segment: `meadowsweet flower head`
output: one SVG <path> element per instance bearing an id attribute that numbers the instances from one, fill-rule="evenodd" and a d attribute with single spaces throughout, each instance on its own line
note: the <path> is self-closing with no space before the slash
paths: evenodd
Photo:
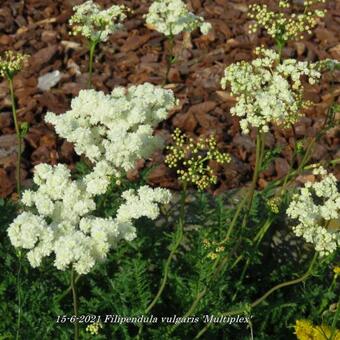
<path id="1" fill-rule="evenodd" d="M 121 240 L 132 241 L 136 236 L 136 230 L 132 221 L 144 216 L 155 219 L 159 212 L 157 204 L 168 203 L 170 199 L 170 193 L 164 189 L 153 189 L 146 186 L 140 188 L 137 193 L 130 190 L 122 194 L 122 203 L 115 218 L 104 218 L 98 217 L 93 214 L 96 210 L 95 195 L 88 191 L 89 185 L 85 180 L 72 180 L 69 169 L 64 165 L 60 164 L 53 167 L 46 164 L 41 164 L 35 167 L 34 183 L 39 187 L 36 191 L 27 190 L 23 193 L 22 202 L 28 210 L 20 214 L 12 223 L 8 229 L 8 233 L 11 243 L 17 248 L 22 248 L 28 250 L 27 257 L 32 267 L 38 267 L 44 258 L 53 254 L 55 258 L 54 265 L 60 270 L 65 270 L 71 266 L 80 274 L 87 274 L 94 266 L 96 262 L 105 260 L 109 251 L 113 247 Z"/>
<path id="2" fill-rule="evenodd" d="M 337 181 L 334 175 L 329 173 L 324 168 L 320 167 L 313 170 L 313 174 L 320 180 L 313 182 L 307 182 L 294 197 L 287 210 L 287 214 L 291 219 L 296 219 L 299 223 L 292 229 L 297 236 L 302 236 L 306 241 L 313 244 L 316 251 L 322 255 L 327 255 L 335 251 L 340 245 L 340 236 L 339 227 L 333 223 L 340 219 L 340 194 L 337 185 Z"/>
<path id="3" fill-rule="evenodd" d="M 0 75 L 1 77 L 12 78 L 14 75 L 16 73 L 22 69 L 29 56 L 25 54 L 9 50 L 3 53 L 0 57 Z"/>
<path id="4" fill-rule="evenodd" d="M 318 0 L 304 1 L 304 12 L 300 14 L 288 14 L 283 11 L 291 6 L 288 0 L 279 0 L 279 11 L 272 11 L 267 5 L 253 4 L 249 5 L 249 10 L 248 14 L 249 18 L 254 19 L 255 23 L 249 27 L 250 33 L 255 33 L 258 28 L 264 28 L 271 37 L 278 41 L 285 42 L 292 40 L 303 39 L 303 34 L 306 33 L 311 34 L 313 29 L 317 24 L 319 19 L 325 16 L 326 11 L 324 10 L 311 9 L 310 6 L 316 3 L 324 3 L 326 0 Z"/>
<path id="5" fill-rule="evenodd" d="M 177 128 L 172 135 L 174 145 L 166 147 L 170 151 L 166 157 L 165 162 L 170 168 L 176 168 L 180 180 L 185 183 L 191 183 L 197 186 L 200 190 L 204 190 L 211 184 L 215 184 L 217 181 L 217 177 L 214 173 L 213 169 L 207 164 L 210 161 L 214 161 L 220 164 L 225 164 L 231 161 L 230 154 L 222 153 L 217 149 L 217 144 L 215 138 L 212 136 L 205 139 L 201 138 L 196 143 L 192 138 L 188 138 Z"/>
<path id="6" fill-rule="evenodd" d="M 77 154 L 83 154 L 95 164 L 94 172 L 86 178 L 90 182 L 99 177 L 103 180 L 101 185 L 91 185 L 92 192 L 103 193 L 108 179 L 112 174 L 116 174 L 133 169 L 137 160 L 147 158 L 158 148 L 162 146 L 162 140 L 153 135 L 154 127 L 167 117 L 169 111 L 177 104 L 173 92 L 147 83 L 142 85 L 132 86 L 127 89 L 120 87 L 114 89 L 110 95 L 92 90 L 86 90 L 80 91 L 79 96 L 71 101 L 71 110 L 62 115 L 57 115 L 53 113 L 47 113 L 45 120 L 54 125 L 57 133 L 62 137 L 73 143 Z"/>
<path id="7" fill-rule="evenodd" d="M 147 25 L 167 36 L 173 36 L 183 32 L 191 32 L 199 27 L 202 33 L 207 34 L 211 28 L 211 23 L 204 22 L 204 18 L 195 15 L 189 11 L 186 4 L 181 0 L 155 0 L 150 7 L 147 15 L 145 16 Z"/>
<path id="8" fill-rule="evenodd" d="M 229 83 L 231 90 L 231 94 L 237 98 L 236 106 L 231 109 L 230 113 L 241 118 L 240 124 L 243 133 L 249 133 L 251 127 L 255 127 L 264 132 L 269 131 L 269 124 L 272 122 L 279 125 L 286 126 L 297 121 L 300 115 L 300 110 L 308 106 L 312 103 L 303 100 L 303 86 L 301 80 L 302 76 L 307 76 L 310 84 L 315 84 L 321 76 L 319 63 L 315 63 L 301 62 L 294 59 L 287 59 L 281 62 L 278 54 L 272 50 L 262 48 L 258 48 L 254 51 L 258 57 L 254 60 L 250 62 L 243 61 L 232 64 L 225 69 L 225 74 L 221 81 L 222 88 L 225 89 Z"/>
<path id="9" fill-rule="evenodd" d="M 125 13 L 127 10 L 125 6 L 121 5 L 115 5 L 105 10 L 101 10 L 100 6 L 95 3 L 91 0 L 89 0 L 82 4 L 74 7 L 75 14 L 71 18 L 69 22 L 72 27 L 72 31 L 75 35 L 79 34 L 91 41 L 106 41 L 109 35 L 117 31 L 122 27 L 121 23 L 126 17 Z"/>

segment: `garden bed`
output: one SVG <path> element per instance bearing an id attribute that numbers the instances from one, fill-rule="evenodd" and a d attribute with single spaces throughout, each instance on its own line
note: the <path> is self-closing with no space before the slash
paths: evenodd
<path id="1" fill-rule="evenodd" d="M 339 141 L 340 3 L 320 0 L 286 0 L 274 1 L 190 0 L 118 1 L 118 5 L 105 1 L 6 0 L 0 7 L 0 200 L 0 313 L 0 339 L 168 339 L 256 339 L 340 340 L 340 302 L 339 298 L 340 258 L 340 158 Z"/>

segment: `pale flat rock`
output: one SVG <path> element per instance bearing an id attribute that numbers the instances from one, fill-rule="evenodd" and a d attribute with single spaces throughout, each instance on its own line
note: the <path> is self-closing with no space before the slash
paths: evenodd
<path id="1" fill-rule="evenodd" d="M 4 135 L 0 136 L 0 166 L 5 168 L 11 166 L 15 165 L 17 148 L 17 139 L 15 134 L 6 134 L 8 135 Z"/>
<path id="2" fill-rule="evenodd" d="M 59 82 L 61 78 L 61 74 L 59 70 L 54 70 L 56 71 L 51 72 L 39 77 L 38 80 L 38 88 L 43 91 L 47 91 L 51 89 L 53 87 Z"/>
<path id="3" fill-rule="evenodd" d="M 15 134 L 6 134 L 8 135 L 4 135 L 0 136 L 0 157 L 5 157 L 11 154 L 16 151 L 17 139 Z"/>

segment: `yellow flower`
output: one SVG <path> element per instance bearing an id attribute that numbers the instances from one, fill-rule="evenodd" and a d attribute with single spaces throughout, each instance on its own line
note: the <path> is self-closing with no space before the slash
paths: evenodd
<path id="1" fill-rule="evenodd" d="M 313 339 L 317 340 L 321 340 L 330 339 L 331 333 L 331 328 L 326 325 L 321 325 L 319 326 L 315 326 L 313 335 L 314 335 Z M 340 340 L 340 331 L 338 330 L 336 330 L 334 334 L 333 340 Z"/>
<path id="2" fill-rule="evenodd" d="M 326 325 L 314 326 L 312 322 L 308 320 L 297 320 L 294 329 L 295 327 L 295 333 L 297 337 L 298 340 L 325 340 L 330 338 L 332 331 L 330 327 Z M 336 329 L 334 335 L 333 339 L 336 340 L 340 340 L 340 331 Z"/>
<path id="3" fill-rule="evenodd" d="M 297 320 L 296 322 L 295 329 L 295 333 L 296 335 L 298 340 L 312 340 L 313 338 L 313 324 L 308 320 Z"/>
<path id="4" fill-rule="evenodd" d="M 333 272 L 334 272 L 336 276 L 340 274 L 340 266 L 335 266 L 333 270 Z"/>

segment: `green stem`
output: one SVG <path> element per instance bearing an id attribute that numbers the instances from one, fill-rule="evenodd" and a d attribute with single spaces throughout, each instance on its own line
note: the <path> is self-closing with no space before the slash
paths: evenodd
<path id="1" fill-rule="evenodd" d="M 92 82 L 93 66 L 94 54 L 97 43 L 97 41 L 91 41 L 90 45 L 89 54 L 89 70 L 88 87 L 91 88 L 92 88 Z"/>
<path id="2" fill-rule="evenodd" d="M 300 163 L 297 170 L 288 173 L 284 180 L 283 187 L 281 190 L 281 192 L 295 179 L 293 178 L 297 176 L 304 170 L 309 169 L 312 167 L 310 166 L 306 166 L 306 165 L 310 159 L 311 154 L 315 143 L 318 139 L 322 137 L 327 130 L 327 118 L 330 112 L 331 109 L 332 111 L 333 103 L 335 102 L 334 87 L 334 82 L 332 79 L 330 90 L 331 88 L 332 102 L 332 103 L 329 108 L 324 122 L 322 127 L 320 131 L 316 136 L 311 139 L 307 146 L 306 152 L 305 152 L 301 162 Z M 338 164 L 340 159 L 336 159 L 329 162 L 327 162 L 331 165 Z M 288 182 L 288 180 L 291 175 L 294 177 L 289 180 Z M 281 181 L 280 179 L 277 184 L 280 185 Z M 293 131 L 294 133 L 294 128 Z"/>
<path id="3" fill-rule="evenodd" d="M 161 281 L 160 286 L 153 300 L 145 310 L 145 314 L 148 314 L 156 304 L 160 298 L 165 288 L 170 270 L 170 266 L 173 259 L 177 250 L 181 243 L 183 236 L 183 232 L 185 221 L 185 204 L 187 193 L 186 185 L 184 185 L 181 194 L 181 205 L 177 231 L 176 230 L 175 242 L 172 247 L 171 251 L 165 263 L 163 277 Z M 136 339 L 140 339 L 143 329 L 143 325 L 141 325 Z"/>
<path id="4" fill-rule="evenodd" d="M 262 133 L 258 132 L 256 139 L 256 152 L 255 169 L 254 169 L 252 182 L 249 194 L 247 209 L 243 219 L 242 224 L 240 229 L 242 230 L 246 225 L 248 221 L 249 215 L 252 205 L 255 192 L 260 171 L 261 171 L 262 163 L 264 154 L 265 144 L 264 136 L 266 136 Z"/>
<path id="5" fill-rule="evenodd" d="M 296 158 L 298 152 L 296 144 L 297 142 L 297 138 L 294 126 L 295 125 L 291 124 L 292 131 L 294 136 L 295 143 L 292 157 L 289 169 L 284 179 L 283 184 L 280 191 L 279 196 L 281 198 L 285 191 L 287 187 L 289 177 L 292 171 L 293 171 L 294 165 Z"/>
<path id="6" fill-rule="evenodd" d="M 174 40 L 174 36 L 171 34 L 168 38 L 168 42 L 169 46 L 168 49 L 167 62 L 167 66 L 165 76 L 163 83 L 163 86 L 167 84 L 168 84 L 169 79 L 168 79 L 171 67 L 173 63 L 173 56 Z"/>
<path id="7" fill-rule="evenodd" d="M 313 168 L 315 167 L 313 166 L 319 166 L 323 164 L 319 163 L 315 163 L 301 168 L 300 171 L 296 170 L 292 171 L 289 176 L 290 177 L 295 177 L 300 174 L 301 171 L 305 170 L 309 170 Z M 324 162 L 329 166 L 340 164 L 340 158 L 336 158 L 336 159 L 329 161 Z M 274 180 L 273 183 L 275 183 L 275 187 L 280 186 L 283 181 L 283 179 L 277 179 L 279 180 Z M 289 185 L 292 180 L 291 178 L 290 181 L 288 183 Z"/>
<path id="8" fill-rule="evenodd" d="M 315 254 L 306 273 L 302 276 L 299 278 L 281 283 L 275 286 L 268 291 L 262 296 L 250 305 L 253 308 L 260 304 L 265 300 L 273 293 L 277 290 L 285 287 L 297 284 L 306 280 L 311 274 L 314 265 L 317 259 L 319 253 L 315 253 Z"/>
<path id="9" fill-rule="evenodd" d="M 179 222 L 178 229 L 178 235 L 177 235 L 175 243 L 167 259 L 166 263 L 164 267 L 164 272 L 162 280 L 158 291 L 152 302 L 150 304 L 145 311 L 145 314 L 148 314 L 155 305 L 159 299 L 166 285 L 167 280 L 170 268 L 170 266 L 171 262 L 174 257 L 175 253 L 177 250 L 181 242 L 183 234 L 183 224 Z"/>
<path id="10" fill-rule="evenodd" d="M 21 251 L 19 254 L 19 266 L 17 274 L 17 289 L 18 307 L 17 328 L 16 335 L 16 340 L 18 340 L 20 337 L 20 329 L 21 321 L 22 307 L 21 292 L 22 294 L 21 287 L 21 278 L 20 278 L 22 266 L 22 260 Z"/>
<path id="11" fill-rule="evenodd" d="M 308 144 L 308 145 L 301 162 L 299 165 L 297 170 L 291 173 L 291 174 L 298 175 L 302 172 L 302 170 L 306 169 L 306 165 L 310 159 L 313 148 L 315 143 L 318 139 L 322 137 L 327 130 L 327 119 L 330 112 L 331 109 L 332 111 L 333 103 L 335 102 L 334 89 L 334 83 L 332 78 L 331 87 L 332 103 L 329 108 L 321 129 L 317 135 L 312 138 Z M 287 182 L 288 178 L 288 173 L 284 181 L 284 188 L 290 184 L 294 179 L 294 178 Z M 337 164 L 337 160 L 336 159 L 334 163 L 330 162 L 330 164 Z M 295 132 L 294 128 L 292 132 Z M 333 79 L 333 75 L 332 73 L 332 77 Z"/>
<path id="12" fill-rule="evenodd" d="M 238 315 L 244 312 L 244 309 L 238 309 L 233 311 L 221 314 L 219 315 L 229 316 Z M 199 339 L 209 328 L 209 327 L 213 324 L 209 323 L 195 336 L 194 340 L 197 339 Z"/>
<path id="13" fill-rule="evenodd" d="M 256 246 L 258 246 L 266 233 L 271 225 L 274 219 L 273 217 L 268 217 L 264 224 L 256 235 L 254 239 L 254 241 L 253 246 L 256 241 Z"/>
<path id="14" fill-rule="evenodd" d="M 273 217 L 269 217 L 261 228 L 257 235 L 256 235 L 254 239 L 253 246 L 258 247 L 264 236 L 270 227 L 273 221 Z M 279 197 L 282 197 L 283 193 L 284 193 L 288 183 L 288 179 L 291 172 L 293 168 L 296 154 L 297 151 L 295 147 L 294 150 L 289 170 L 287 174 L 284 179 L 282 187 L 279 193 Z M 314 142 L 310 142 L 307 148 L 306 152 L 300 165 L 298 169 L 298 173 L 303 168 L 305 163 L 308 161 L 310 152 Z M 240 283 L 244 278 L 246 272 L 250 263 L 250 259 L 248 258 L 244 267 L 241 273 Z M 264 141 L 262 140 L 262 145 L 261 146 L 262 153 L 259 158 L 263 157 L 263 151 Z M 296 141 L 296 136 L 294 126 L 291 126 L 295 139 Z M 236 291 L 232 299 L 233 302 L 237 295 L 238 291 Z M 260 164 L 262 161 L 260 159 Z M 255 171 L 254 174 L 255 176 Z M 255 244 L 256 241 L 256 246 Z"/>
<path id="15" fill-rule="evenodd" d="M 316 139 L 315 136 L 309 143 L 307 147 L 306 151 L 303 157 L 301 162 L 298 167 L 296 171 L 292 171 L 290 174 L 290 175 L 294 173 L 296 176 L 300 175 L 303 170 L 306 169 L 305 165 L 309 160 L 311 155 L 312 149 L 315 143 Z M 281 189 L 281 193 L 283 194 L 285 189 L 290 185 L 295 178 L 294 177 L 292 178 L 288 181 L 289 174 L 287 174 L 284 181 L 283 185 Z"/>
<path id="16" fill-rule="evenodd" d="M 79 339 L 79 324 L 77 319 L 78 315 L 78 306 L 77 295 L 75 277 L 75 273 L 73 267 L 71 270 L 71 286 L 73 299 L 74 317 L 75 315 L 74 330 L 75 330 L 74 335 L 74 339 L 77 340 Z"/>
<path id="17" fill-rule="evenodd" d="M 279 56 L 280 62 L 282 58 L 282 55 L 283 49 L 285 45 L 285 41 L 281 39 L 283 38 L 280 37 L 278 37 L 274 40 L 276 41 L 276 45 Z"/>
<path id="18" fill-rule="evenodd" d="M 72 291 L 72 287 L 71 285 L 58 297 L 57 297 L 55 301 L 58 302 L 59 302 Z M 82 275 L 77 275 L 77 277 L 75 279 L 75 284 L 77 283 L 81 276 Z"/>
<path id="19" fill-rule="evenodd" d="M 225 238 L 222 242 L 223 243 L 228 240 L 236 224 L 237 219 L 241 211 L 243 206 L 248 199 L 248 206 L 247 212 L 243 220 L 242 227 L 246 224 L 249 211 L 251 207 L 256 186 L 263 158 L 265 142 L 264 141 L 264 134 L 260 133 L 257 135 L 256 146 L 256 163 L 251 186 L 249 194 L 244 197 L 240 203 L 234 216 Z M 229 256 L 230 255 L 226 255 L 217 267 L 212 277 L 213 281 L 223 269 L 228 260 Z M 194 301 L 189 310 L 191 313 L 193 310 L 195 308 L 199 301 L 204 295 L 206 290 L 204 289 L 203 291 L 198 293 Z M 215 265 L 217 264 L 215 261 Z M 188 313 L 184 314 L 187 315 Z"/>
<path id="20" fill-rule="evenodd" d="M 334 288 L 336 284 L 336 281 L 337 277 L 335 274 L 332 280 L 331 284 L 328 289 L 326 294 L 323 295 L 326 296 L 322 299 L 320 305 L 318 309 L 318 314 L 321 314 L 323 310 L 328 304 L 328 299 L 327 297 L 331 295 L 329 294 Z"/>
<path id="21" fill-rule="evenodd" d="M 205 295 L 207 288 L 205 288 L 197 294 L 196 297 L 188 311 L 184 314 L 183 318 L 185 319 L 186 318 L 192 314 L 196 308 L 202 297 Z M 180 325 L 180 323 L 178 323 L 172 326 L 167 334 L 169 337 Z"/>
<path id="22" fill-rule="evenodd" d="M 256 160 L 255 169 L 253 175 L 251 187 L 248 195 L 245 195 L 238 206 L 236 212 L 230 225 L 227 232 L 226 236 L 221 243 L 225 243 L 229 238 L 235 226 L 238 217 L 243 207 L 247 200 L 248 200 L 247 210 L 246 217 L 249 211 L 252 204 L 253 196 L 255 191 L 260 169 L 261 169 L 261 165 L 263 157 L 264 149 L 264 145 L 263 134 L 259 133 L 256 140 Z M 245 218 L 243 222 L 244 225 Z"/>
<path id="23" fill-rule="evenodd" d="M 222 244 L 228 241 L 233 230 L 236 224 L 238 216 L 240 215 L 241 211 L 247 200 L 247 196 L 246 194 L 238 205 L 237 209 L 229 226 L 226 236 L 221 242 L 221 244 Z"/>
<path id="24" fill-rule="evenodd" d="M 302 276 L 300 278 L 284 282 L 279 284 L 275 286 L 269 290 L 263 295 L 258 299 L 251 303 L 250 308 L 254 308 L 263 302 L 272 294 L 276 291 L 282 288 L 293 285 L 297 284 L 306 280 L 311 274 L 314 265 L 317 259 L 318 255 L 316 252 L 306 273 Z M 245 312 L 245 308 L 241 308 L 236 310 L 223 313 L 220 313 L 219 316 L 228 316 L 240 314 Z M 201 337 L 208 329 L 208 328 L 213 324 L 209 323 L 198 333 L 194 339 L 197 339 Z"/>
<path id="25" fill-rule="evenodd" d="M 248 208 L 248 213 L 251 208 L 253 200 L 254 194 L 259 176 L 260 171 L 261 169 L 264 152 L 265 144 L 264 138 L 264 134 L 259 132 L 257 135 L 256 140 L 256 155 L 255 168 L 252 181 L 251 188 L 249 195 Z"/>
<path id="26" fill-rule="evenodd" d="M 252 249 L 257 249 L 266 233 L 269 229 L 273 221 L 273 218 L 271 217 L 269 218 L 268 218 L 259 231 L 255 237 L 252 243 Z M 240 280 L 239 282 L 242 283 L 244 279 L 245 275 L 250 263 L 250 258 L 248 258 L 241 273 Z M 236 298 L 239 290 L 237 289 L 232 298 L 232 303 Z"/>
<path id="27" fill-rule="evenodd" d="M 261 228 L 260 230 L 255 237 L 253 241 L 253 247 L 257 249 L 263 238 L 266 233 L 270 227 L 273 221 L 273 217 L 269 217 Z M 293 168 L 296 154 L 296 149 L 295 147 L 293 154 L 290 166 L 290 168 L 286 176 L 285 176 L 283 184 L 279 194 L 279 197 L 281 197 L 285 191 L 288 181 L 289 175 Z M 240 281 L 242 284 L 246 272 L 250 263 L 250 259 L 248 258 L 243 269 L 241 273 Z M 236 298 L 238 293 L 238 289 L 234 295 L 232 299 L 233 302 Z M 292 126 L 293 133 L 296 141 L 296 136 L 294 128 L 294 126 Z M 301 165 L 303 166 L 308 158 L 304 158 Z M 305 155 L 309 154 L 309 147 L 306 149 L 308 150 Z M 313 144 L 311 143 L 309 146 Z"/>
<path id="28" fill-rule="evenodd" d="M 340 315 L 340 298 L 339 301 L 337 303 L 337 307 L 332 323 L 331 327 L 331 331 L 330 340 L 335 340 L 336 328 L 336 323 L 339 319 Z"/>
<path id="29" fill-rule="evenodd" d="M 17 151 L 16 172 L 16 184 L 17 192 L 20 198 L 21 188 L 21 162 L 22 144 L 22 140 L 19 126 L 17 118 L 17 114 L 15 102 L 15 98 L 13 84 L 13 77 L 7 77 L 8 80 L 10 92 L 11 101 L 13 118 L 14 122 L 16 135 L 17 139 Z"/>
<path id="30" fill-rule="evenodd" d="M 231 270 L 242 260 L 244 256 L 243 255 L 239 255 L 232 265 L 230 266 L 230 270 Z"/>
<path id="31" fill-rule="evenodd" d="M 255 248 L 256 247 L 257 248 L 262 240 L 264 236 L 270 227 L 273 221 L 273 217 L 269 217 L 261 228 L 260 230 L 255 237 L 253 241 L 253 247 L 256 242 Z M 295 148 L 294 151 L 291 162 L 289 171 L 288 172 L 284 179 L 283 185 L 280 191 L 279 196 L 281 197 L 285 190 L 288 182 L 289 175 L 293 168 L 295 159 L 296 152 Z M 250 259 L 248 258 L 242 271 L 241 274 L 240 282 L 242 282 L 244 278 L 246 272 L 250 263 Z M 238 291 L 236 291 L 232 299 L 232 301 L 234 301 L 237 295 Z M 293 125 L 292 128 L 295 138 L 296 136 L 295 131 Z M 260 147 L 263 148 L 263 145 Z"/>

